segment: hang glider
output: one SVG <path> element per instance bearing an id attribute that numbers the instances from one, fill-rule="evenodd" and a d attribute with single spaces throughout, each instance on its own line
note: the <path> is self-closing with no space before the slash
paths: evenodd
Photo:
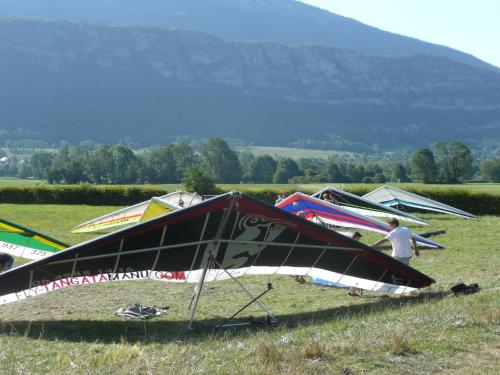
<path id="1" fill-rule="evenodd" d="M 286 211 L 303 217 L 314 222 L 322 224 L 324 223 L 338 227 L 342 227 L 362 229 L 384 234 L 388 234 L 391 230 L 389 225 L 376 219 L 353 212 L 346 208 L 300 193 L 295 193 L 277 204 L 276 206 Z M 444 248 L 442 245 L 415 234 L 417 241 L 420 245 L 435 248 Z"/>
<path id="2" fill-rule="evenodd" d="M 380 217 L 395 218 L 399 220 L 410 222 L 423 225 L 430 225 L 426 221 L 408 213 L 397 210 L 388 206 L 385 206 L 379 203 L 332 187 L 328 187 L 314 194 L 313 197 L 321 199 L 321 196 L 325 193 L 327 193 L 335 200 L 336 204 L 362 215 L 376 217 Z"/>
<path id="3" fill-rule="evenodd" d="M 396 207 L 400 206 L 413 208 L 421 210 L 430 211 L 448 214 L 466 218 L 475 218 L 475 216 L 469 213 L 456 208 L 430 199 L 422 196 L 389 186 L 383 186 L 363 196 L 363 198 L 375 201 L 386 206 Z"/>
<path id="4" fill-rule="evenodd" d="M 164 214 L 178 209 L 196 204 L 202 201 L 202 197 L 195 193 L 190 193 L 183 191 L 177 191 L 160 197 L 155 197 L 151 200 L 140 203 L 105 215 L 86 222 L 79 225 L 72 230 L 73 233 L 86 233 L 90 232 L 103 231 L 120 226 L 128 225 L 137 223 L 153 217 L 157 214 Z"/>
<path id="5" fill-rule="evenodd" d="M 0 219 L 0 252 L 8 253 L 14 256 L 30 259 L 40 259 L 56 253 L 70 246 L 69 245 L 45 235 L 3 219 Z"/>
<path id="6" fill-rule="evenodd" d="M 10 270 L 0 275 L 0 304 L 16 301 L 73 285 L 120 280 L 143 279 L 154 279 L 182 282 L 212 281 L 230 277 L 249 275 L 303 275 L 329 280 L 343 286 L 354 286 L 368 290 L 397 293 L 407 293 L 430 285 L 435 281 L 423 274 L 374 249 L 273 206 L 237 192 L 231 192 L 202 202 L 198 204 L 97 238 L 74 246 L 64 251 L 51 256 Z"/>

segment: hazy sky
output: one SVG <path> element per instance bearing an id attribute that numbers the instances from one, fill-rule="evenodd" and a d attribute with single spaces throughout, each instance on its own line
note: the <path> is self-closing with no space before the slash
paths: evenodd
<path id="1" fill-rule="evenodd" d="M 471 54 L 500 68 L 500 0 L 300 0 L 306 3 L 325 9 L 337 14 L 352 18 L 369 25 L 388 31 L 451 47 Z"/>

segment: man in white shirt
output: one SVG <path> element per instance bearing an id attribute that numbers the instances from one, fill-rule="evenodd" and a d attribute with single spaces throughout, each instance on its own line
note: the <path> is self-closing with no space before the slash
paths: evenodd
<path id="1" fill-rule="evenodd" d="M 410 245 L 412 242 L 416 257 L 420 255 L 417 247 L 416 238 L 408 228 L 399 226 L 399 222 L 396 218 L 391 218 L 388 222 L 391 228 L 391 232 L 386 235 L 386 237 L 376 242 L 371 245 L 373 247 L 379 246 L 387 241 L 390 241 L 392 245 L 392 257 L 398 260 L 407 265 L 409 265 L 410 258 L 412 257 L 412 251 Z"/>

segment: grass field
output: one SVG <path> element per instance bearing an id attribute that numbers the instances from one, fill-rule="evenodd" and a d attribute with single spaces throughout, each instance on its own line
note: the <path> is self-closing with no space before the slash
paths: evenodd
<path id="1" fill-rule="evenodd" d="M 478 220 L 467 220 L 428 214 L 427 219 L 438 229 L 446 229 L 446 234 L 433 239 L 447 246 L 446 250 L 424 250 L 419 258 L 413 259 L 411 265 L 438 281 L 433 286 L 413 296 L 400 297 L 368 292 L 357 298 L 347 297 L 345 290 L 298 284 L 290 277 L 251 277 L 240 279 L 254 292 L 263 291 L 268 280 L 273 281 L 274 288 L 262 301 L 281 319 L 278 327 L 217 331 L 207 328 L 200 333 L 187 332 L 186 327 L 189 316 L 186 306 L 194 286 L 147 281 L 120 282 L 73 287 L 16 303 L 0 306 L 0 373 L 13 374 L 159 374 L 281 374 L 498 374 L 500 370 L 500 296 L 499 217 L 483 217 Z M 110 207 L 39 205 L 0 205 L 0 216 L 72 243 L 87 239 L 92 236 L 70 234 L 69 230 L 79 223 L 115 209 Z M 237 310 L 247 299 L 230 281 L 209 284 L 201 298 L 200 322 L 207 327 L 217 323 Z M 114 315 L 116 309 L 133 303 L 171 307 L 168 314 L 147 322 L 122 320 Z M 478 282 L 482 289 L 478 294 L 454 298 L 448 294 L 449 287 L 459 282 Z M 244 316 L 262 316 L 257 310 L 251 309 Z M 377 236 L 368 234 L 363 241 L 370 243 Z"/>
<path id="2" fill-rule="evenodd" d="M 46 184 L 48 183 L 44 180 L 30 179 L 23 179 L 12 177 L 0 177 L 0 186 L 30 186 L 35 185 Z"/>

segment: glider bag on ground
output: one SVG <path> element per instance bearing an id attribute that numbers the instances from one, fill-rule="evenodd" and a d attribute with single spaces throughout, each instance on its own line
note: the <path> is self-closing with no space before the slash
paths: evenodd
<path id="1" fill-rule="evenodd" d="M 399 293 L 405 293 L 430 285 L 434 281 L 425 275 L 376 250 L 273 206 L 236 192 L 218 196 L 182 210 L 178 210 L 158 218 L 80 244 L 47 258 L 18 267 L 0 275 L 0 304 L 15 301 L 72 285 L 117 280 L 146 278 L 167 280 L 179 282 L 198 282 L 203 274 L 207 282 L 229 277 L 223 268 L 233 276 L 256 275 L 307 275 L 331 281 L 343 286 L 354 286 L 368 290 Z"/>
<path id="2" fill-rule="evenodd" d="M 34 231 L 28 228 L 24 227 L 3 219 L 0 219 L 0 252 L 8 253 L 14 256 L 30 259 L 40 259 L 61 251 L 70 246 L 50 237 Z"/>
<path id="3" fill-rule="evenodd" d="M 307 219 L 340 227 L 363 229 L 384 234 L 390 233 L 391 229 L 389 225 L 374 218 L 355 213 L 348 209 L 301 193 L 295 193 L 277 204 L 276 206 L 291 213 L 302 216 Z M 420 245 L 435 248 L 444 248 L 442 245 L 420 236 L 415 235 L 417 241 Z"/>
<path id="4" fill-rule="evenodd" d="M 321 199 L 322 194 L 327 193 L 336 200 L 336 204 L 362 215 L 376 217 L 380 217 L 395 218 L 399 220 L 410 222 L 423 225 L 429 225 L 426 221 L 408 213 L 400 211 L 391 207 L 383 205 L 377 202 L 366 199 L 358 196 L 332 187 L 328 187 L 314 194 L 313 197 Z"/>
<path id="5" fill-rule="evenodd" d="M 396 207 L 400 206 L 412 208 L 420 210 L 442 213 L 453 215 L 465 218 L 474 218 L 475 216 L 469 213 L 448 205 L 430 199 L 422 196 L 389 186 L 383 186 L 363 196 L 363 198 L 375 201 L 387 206 Z"/>
<path id="6" fill-rule="evenodd" d="M 156 214 L 161 214 L 173 211 L 177 209 L 190 206 L 198 203 L 202 201 L 202 197 L 195 193 L 190 193 L 183 191 L 178 191 L 159 197 L 155 197 L 150 200 L 136 204 L 88 221 L 79 225 L 72 230 L 73 233 L 83 233 L 101 231 L 105 231 L 111 228 L 132 224 L 152 218 Z"/>

